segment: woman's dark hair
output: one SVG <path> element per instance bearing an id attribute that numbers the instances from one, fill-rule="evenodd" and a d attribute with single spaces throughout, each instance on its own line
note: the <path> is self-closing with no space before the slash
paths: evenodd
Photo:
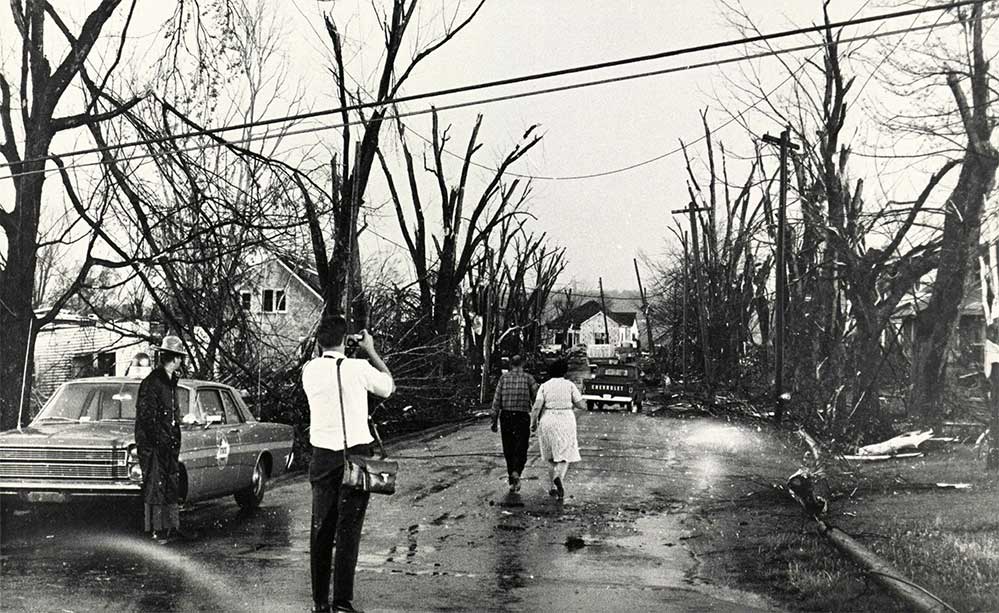
<path id="1" fill-rule="evenodd" d="M 568 372 L 568 364 L 566 360 L 560 359 L 549 365 L 548 370 L 549 377 L 554 378 L 563 378 Z"/>

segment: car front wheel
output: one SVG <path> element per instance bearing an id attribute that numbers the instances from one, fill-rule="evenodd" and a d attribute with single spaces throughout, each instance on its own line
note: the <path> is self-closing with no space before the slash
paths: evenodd
<path id="1" fill-rule="evenodd" d="M 266 468 L 263 462 L 263 458 L 259 458 L 254 467 L 250 486 L 245 489 L 235 493 L 235 499 L 237 503 L 241 508 L 248 509 L 257 508 L 262 501 L 266 490 L 266 485 L 268 477 Z"/>

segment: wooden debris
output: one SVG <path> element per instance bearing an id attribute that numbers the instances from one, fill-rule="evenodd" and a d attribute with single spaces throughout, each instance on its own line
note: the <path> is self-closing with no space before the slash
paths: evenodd
<path id="1" fill-rule="evenodd" d="M 922 457 L 926 454 L 919 452 L 905 452 L 903 453 L 871 455 L 844 455 L 843 458 L 850 461 L 883 461 L 895 459 L 906 459 Z"/>
<path id="2" fill-rule="evenodd" d="M 969 483 L 936 483 L 935 486 L 939 488 L 946 489 L 970 489 L 973 485 Z"/>
<path id="3" fill-rule="evenodd" d="M 916 449 L 923 443 L 933 437 L 933 430 L 918 432 L 912 432 L 901 435 L 880 443 L 860 447 L 857 455 L 869 456 L 891 455 L 896 453 L 903 449 Z"/>

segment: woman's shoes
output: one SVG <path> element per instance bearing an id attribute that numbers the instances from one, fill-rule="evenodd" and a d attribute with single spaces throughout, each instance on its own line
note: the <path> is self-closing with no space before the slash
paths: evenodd
<path id="1" fill-rule="evenodd" d="M 553 480 L 555 494 L 558 499 L 563 499 L 565 492 L 564 487 L 562 483 L 561 478 L 557 477 Z"/>

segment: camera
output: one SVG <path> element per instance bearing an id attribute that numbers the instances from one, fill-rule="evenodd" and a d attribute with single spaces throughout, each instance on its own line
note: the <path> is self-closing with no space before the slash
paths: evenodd
<path id="1" fill-rule="evenodd" d="M 357 347 L 361 344 L 361 340 L 365 336 L 362 334 L 348 334 L 344 339 L 344 347 L 346 350 L 348 355 L 353 355 L 357 351 Z"/>

